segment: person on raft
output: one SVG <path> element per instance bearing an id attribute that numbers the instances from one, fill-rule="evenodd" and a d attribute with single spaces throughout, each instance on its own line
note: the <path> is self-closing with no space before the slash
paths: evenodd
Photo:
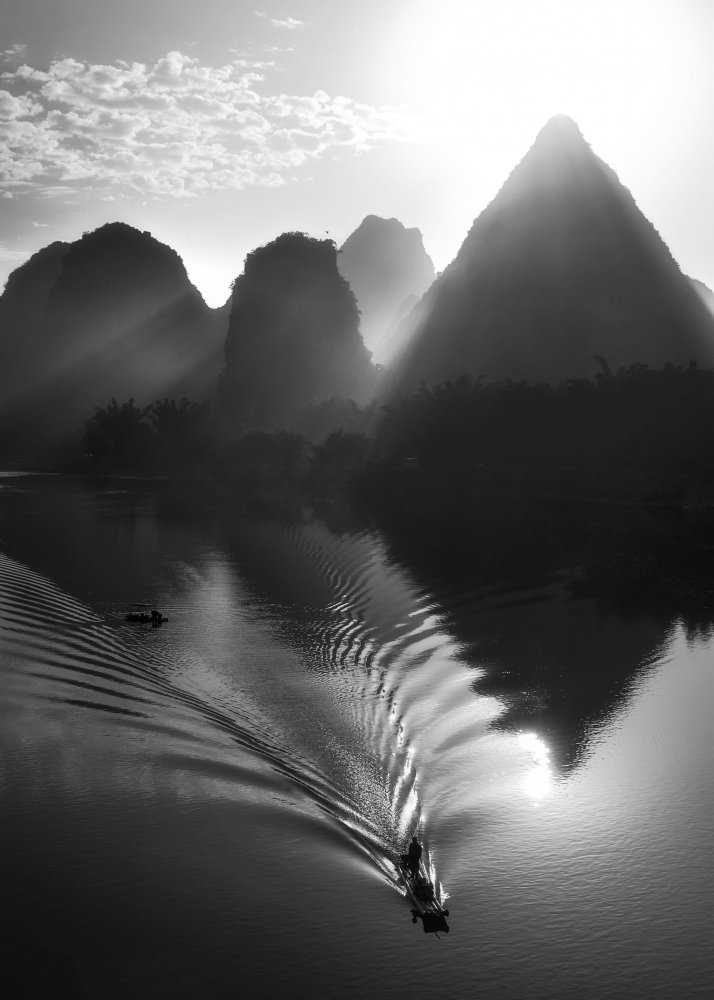
<path id="1" fill-rule="evenodd" d="M 417 875 L 419 871 L 420 863 L 423 851 L 422 846 L 414 834 L 409 846 L 407 856 L 407 864 L 413 876 Z"/>

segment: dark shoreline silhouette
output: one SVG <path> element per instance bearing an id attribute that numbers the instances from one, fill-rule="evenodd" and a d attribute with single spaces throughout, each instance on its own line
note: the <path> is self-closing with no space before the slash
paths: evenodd
<path id="1" fill-rule="evenodd" d="M 222 419 L 207 403 L 162 398 L 142 409 L 131 399 L 122 403 L 112 400 L 87 419 L 72 460 L 43 466 L 70 471 L 128 472 L 210 480 L 246 489 L 284 483 L 309 492 L 341 489 L 367 496 L 375 506 L 397 504 L 441 511 L 466 509 L 474 496 L 511 496 L 704 508 L 714 503 L 714 370 L 668 365 L 656 371 L 637 364 L 614 375 L 603 361 L 603 370 L 592 380 L 571 380 L 556 387 L 511 382 L 488 384 L 466 378 L 416 393 L 384 407 L 346 406 L 347 425 L 315 442 L 292 430 L 248 430 L 228 435 Z"/>

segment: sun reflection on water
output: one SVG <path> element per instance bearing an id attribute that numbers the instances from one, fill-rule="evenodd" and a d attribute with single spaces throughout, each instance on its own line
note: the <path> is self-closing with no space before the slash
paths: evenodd
<path id="1" fill-rule="evenodd" d="M 419 812 L 419 798 L 416 786 L 416 776 L 413 765 L 414 755 L 413 748 L 408 748 L 403 769 L 396 782 L 392 797 L 393 808 L 400 836 L 404 836 L 414 825 L 415 818 Z M 409 789 L 402 802 L 402 798 L 408 787 Z"/>
<path id="2" fill-rule="evenodd" d="M 550 761 L 550 749 L 536 733 L 520 733 L 518 739 L 519 744 L 528 751 L 531 758 L 531 765 L 528 769 L 523 781 L 523 788 L 527 795 L 536 801 L 546 797 L 550 794 L 554 786 L 554 778 Z"/>

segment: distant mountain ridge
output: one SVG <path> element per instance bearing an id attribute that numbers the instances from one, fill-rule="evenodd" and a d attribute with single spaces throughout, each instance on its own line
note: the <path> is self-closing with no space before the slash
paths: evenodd
<path id="1" fill-rule="evenodd" d="M 367 348 L 372 352 L 376 361 L 386 360 L 393 352 L 392 336 L 399 322 L 433 282 L 435 275 L 433 263 L 424 248 L 422 234 L 418 228 L 407 229 L 395 218 L 386 219 L 369 214 L 346 240 L 338 252 L 338 265 L 340 272 L 348 281 L 356 297 L 361 314 L 360 329 Z"/>
<path id="2" fill-rule="evenodd" d="M 5 445 L 8 449 L 8 424 L 14 424 L 13 435 L 47 443 L 79 427 L 96 406 L 103 405 L 113 396 L 119 399 L 135 397 L 140 406 L 165 395 L 205 398 L 214 388 L 220 367 L 224 333 L 218 311 L 211 311 L 191 282 L 177 253 L 151 236 L 123 223 L 109 223 L 71 244 L 55 243 L 36 254 L 11 275 L 0 301 L 0 408 L 3 415 Z"/>
<path id="3" fill-rule="evenodd" d="M 594 154 L 573 121 L 561 116 L 548 122 L 490 204 L 474 222 L 456 258 L 437 279 L 418 229 L 406 229 L 400 221 L 368 215 L 337 252 L 331 240 L 316 240 L 302 233 L 285 233 L 249 254 L 226 305 L 210 310 L 189 279 L 179 254 L 150 235 L 121 222 L 109 223 L 71 243 L 53 242 L 13 271 L 0 298 L 0 454 L 21 453 L 79 433 L 83 421 L 112 396 L 144 405 L 164 396 L 202 400 L 215 396 L 222 370 L 222 408 L 239 427 L 292 428 L 297 415 L 318 404 L 342 420 L 337 400 L 369 401 L 377 376 L 361 335 L 379 356 L 396 354 L 386 379 L 392 390 L 411 392 L 422 381 L 431 386 L 467 374 L 475 378 L 555 383 L 637 363 L 658 367 L 670 362 L 714 367 L 714 296 L 706 286 L 683 275 L 663 241 L 612 170 Z"/>
<path id="4" fill-rule="evenodd" d="M 590 377 L 597 369 L 596 355 L 602 357 L 613 370 L 636 362 L 658 367 L 668 362 L 714 365 L 714 321 L 660 237 L 612 170 L 592 152 L 573 120 L 560 115 L 548 122 L 494 199 L 474 222 L 455 260 L 443 272 L 417 306 L 414 335 L 393 366 L 392 385 L 410 391 L 422 381 L 432 385 L 467 374 L 493 381 L 507 379 L 554 383 L 573 377 Z"/>

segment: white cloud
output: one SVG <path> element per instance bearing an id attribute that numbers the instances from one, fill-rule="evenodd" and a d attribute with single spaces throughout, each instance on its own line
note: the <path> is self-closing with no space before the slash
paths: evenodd
<path id="1" fill-rule="evenodd" d="M 320 91 L 311 95 L 267 94 L 266 75 L 273 64 L 238 59 L 214 68 L 180 52 L 170 52 L 152 65 L 119 61 L 110 65 L 95 65 L 70 58 L 56 60 L 44 71 L 25 65 L 0 74 L 0 122 L 4 140 L 0 147 L 0 184 L 32 183 L 39 190 L 77 185 L 107 193 L 141 192 L 146 195 L 184 197 L 211 190 L 283 183 L 304 162 L 339 150 L 364 151 L 383 141 L 403 138 L 403 125 L 394 109 L 375 107 Z"/>
<path id="2" fill-rule="evenodd" d="M 290 17 L 285 18 L 287 19 L 282 19 L 270 18 L 270 24 L 277 28 L 291 30 L 293 30 L 304 27 L 304 22 L 300 20 Z"/>
<path id="3" fill-rule="evenodd" d="M 29 94 L 23 94 L 18 97 L 13 96 L 9 91 L 2 89 L 0 92 L 0 120 L 5 122 L 23 117 L 39 114 L 43 111 L 42 105 Z"/>

